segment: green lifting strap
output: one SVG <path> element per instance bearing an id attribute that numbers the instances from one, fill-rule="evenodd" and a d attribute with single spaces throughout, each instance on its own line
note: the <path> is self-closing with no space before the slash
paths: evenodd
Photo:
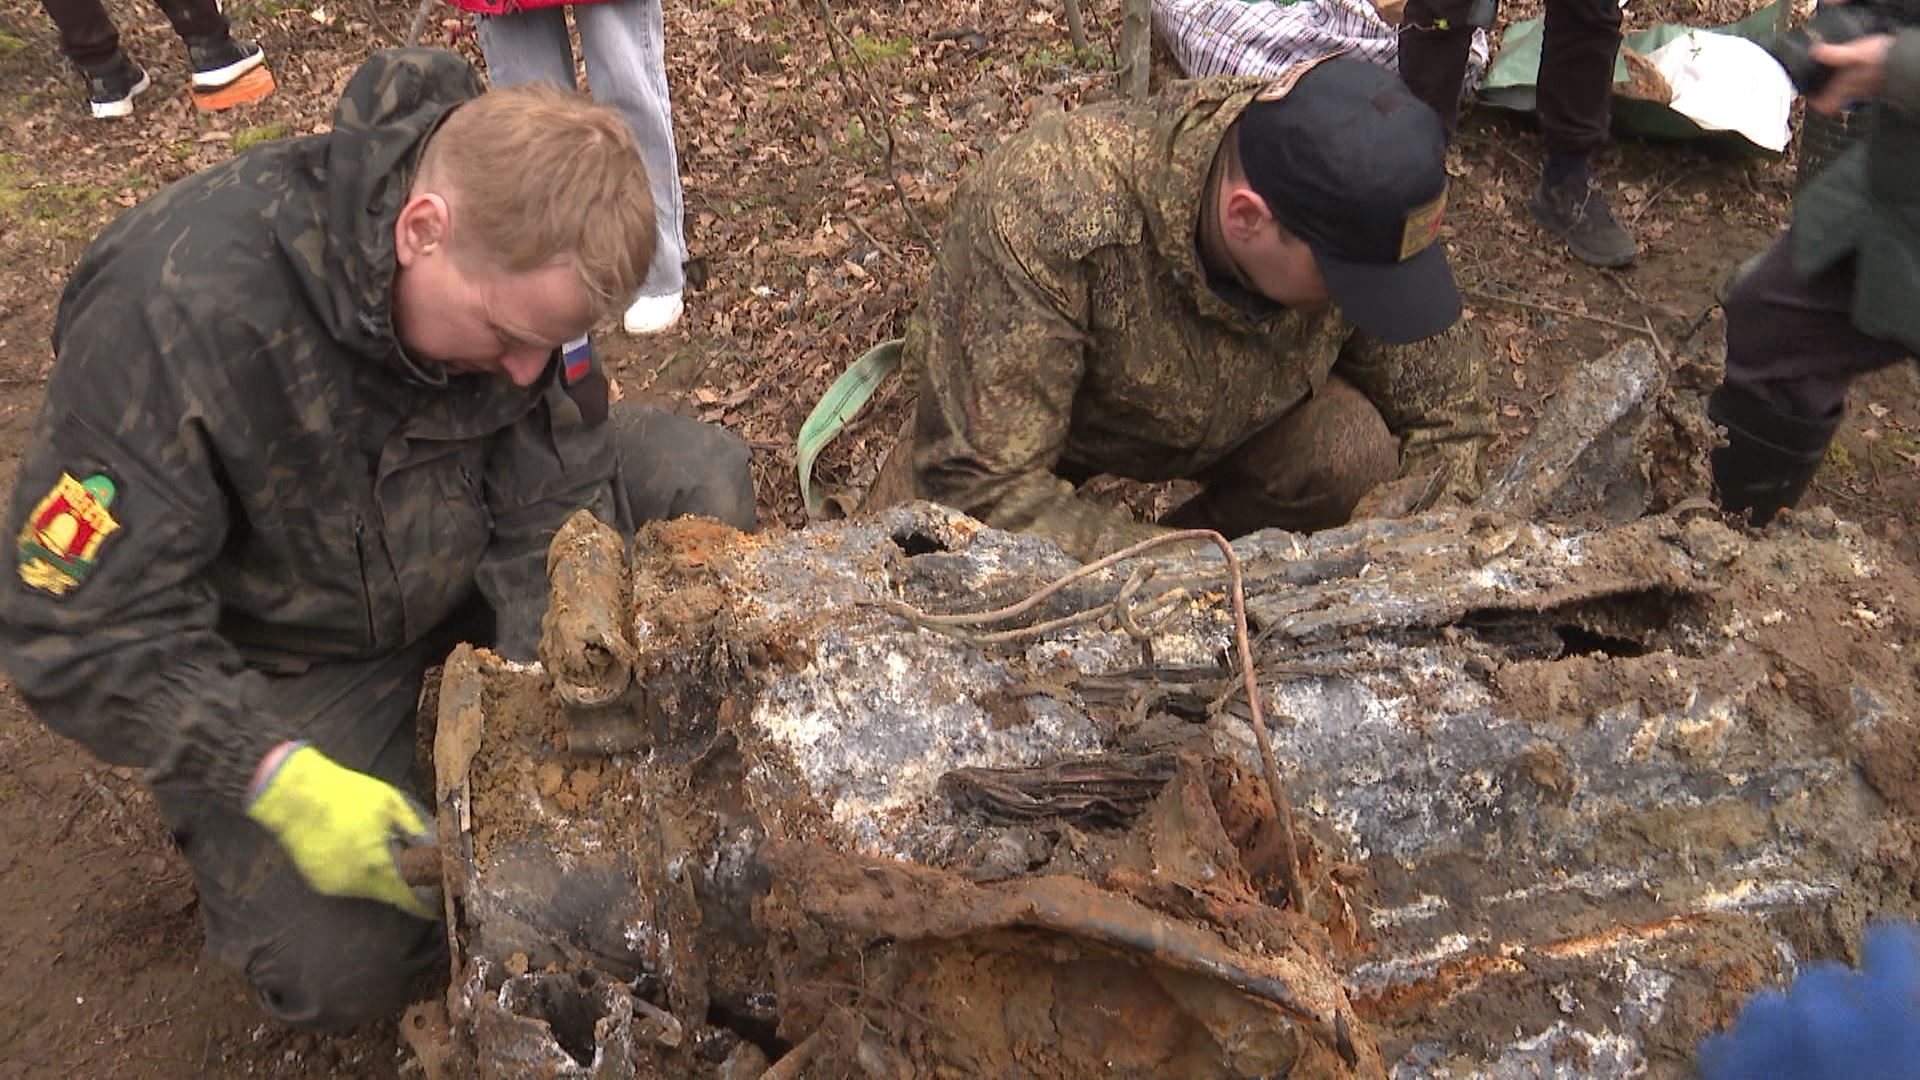
<path id="1" fill-rule="evenodd" d="M 878 388 L 899 366 L 902 339 L 894 339 L 878 345 L 862 356 L 837 378 L 803 423 L 797 442 L 797 472 L 806 510 L 810 519 L 820 519 L 826 496 L 815 488 L 812 473 L 816 457 L 863 409 Z"/>

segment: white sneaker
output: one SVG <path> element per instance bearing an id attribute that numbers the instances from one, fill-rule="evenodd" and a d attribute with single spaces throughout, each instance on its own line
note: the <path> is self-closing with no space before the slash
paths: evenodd
<path id="1" fill-rule="evenodd" d="M 637 336 L 661 333 L 677 324 L 684 312 L 683 295 L 677 292 L 659 296 L 642 296 L 636 299 L 624 314 L 623 327 L 628 334 Z"/>

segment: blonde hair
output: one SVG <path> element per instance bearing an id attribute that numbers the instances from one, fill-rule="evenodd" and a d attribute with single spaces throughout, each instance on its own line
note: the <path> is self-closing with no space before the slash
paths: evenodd
<path id="1" fill-rule="evenodd" d="M 462 256 L 485 261 L 493 269 L 516 273 L 570 261 L 595 302 L 596 313 L 604 317 L 625 308 L 639 291 L 656 246 L 655 211 L 648 176 L 630 128 L 616 111 L 543 82 L 493 90 L 454 109 L 427 143 L 414 190 L 433 190 L 455 207 L 455 250 Z"/>

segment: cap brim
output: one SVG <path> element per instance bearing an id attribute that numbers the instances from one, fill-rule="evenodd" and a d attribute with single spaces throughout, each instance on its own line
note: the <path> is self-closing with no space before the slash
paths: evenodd
<path id="1" fill-rule="evenodd" d="M 1316 252 L 1316 259 L 1333 301 L 1348 321 L 1367 334 L 1387 344 L 1408 344 L 1440 334 L 1459 319 L 1463 305 L 1442 245 L 1435 243 L 1406 261 L 1390 264 L 1355 263 Z"/>

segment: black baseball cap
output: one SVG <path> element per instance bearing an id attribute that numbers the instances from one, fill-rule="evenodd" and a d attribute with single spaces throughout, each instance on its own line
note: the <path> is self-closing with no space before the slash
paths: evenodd
<path id="1" fill-rule="evenodd" d="M 1295 66 L 1266 88 L 1243 111 L 1237 123 L 1239 156 L 1248 182 L 1282 224 L 1311 248 L 1334 302 L 1358 329 L 1391 344 L 1406 344 L 1441 333 L 1461 316 L 1461 299 L 1438 237 L 1446 201 L 1445 132 L 1438 114 L 1419 100 L 1395 73 L 1374 63 L 1335 57 Z"/>

